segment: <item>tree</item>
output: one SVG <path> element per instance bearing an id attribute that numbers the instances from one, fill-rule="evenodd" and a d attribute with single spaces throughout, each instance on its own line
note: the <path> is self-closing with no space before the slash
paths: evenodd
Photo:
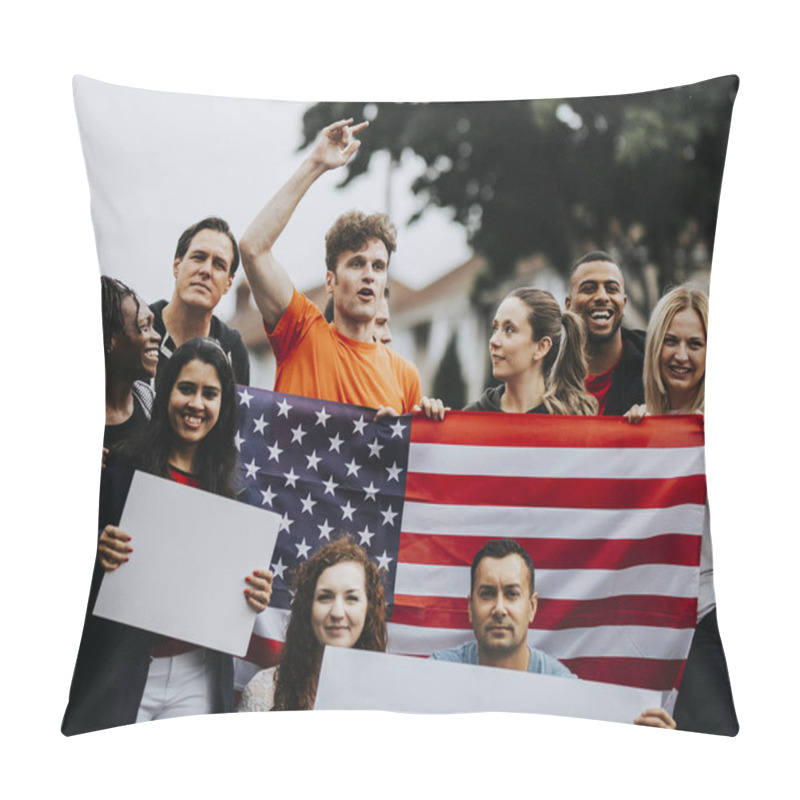
<path id="1" fill-rule="evenodd" d="M 425 167 L 411 188 L 422 202 L 414 220 L 432 205 L 452 209 L 455 219 L 465 226 L 471 246 L 486 257 L 490 267 L 479 279 L 477 290 L 495 285 L 512 274 L 518 259 L 540 253 L 565 275 L 574 259 L 590 248 L 612 249 L 622 257 L 628 280 L 639 281 L 642 310 L 647 314 L 655 301 L 644 275 L 649 262 L 657 267 L 659 293 L 667 285 L 683 278 L 690 251 L 702 242 L 711 254 L 733 100 L 739 80 L 732 76 L 690 86 L 634 95 L 556 100 L 419 104 L 320 103 L 310 108 L 304 116 L 304 148 L 329 121 L 345 117 L 370 118 L 370 128 L 363 134 L 360 156 L 348 164 L 342 186 L 368 171 L 373 154 L 384 149 L 397 162 L 407 148 L 424 159 Z"/>
<path id="2" fill-rule="evenodd" d="M 455 333 L 450 339 L 434 379 L 432 396 L 442 400 L 446 406 L 455 409 L 462 409 L 466 403 L 466 385 L 463 377 L 457 347 Z"/>

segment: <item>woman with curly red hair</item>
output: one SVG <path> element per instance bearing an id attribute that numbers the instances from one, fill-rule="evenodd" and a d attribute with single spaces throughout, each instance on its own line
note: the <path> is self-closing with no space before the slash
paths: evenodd
<path id="1" fill-rule="evenodd" d="M 299 710 L 313 709 L 324 646 L 348 647 L 383 652 L 386 648 L 387 640 L 385 594 L 380 572 L 361 547 L 344 538 L 326 545 L 300 566 L 296 576 L 291 614 L 278 666 L 260 672 L 244 687 L 238 711 Z"/>

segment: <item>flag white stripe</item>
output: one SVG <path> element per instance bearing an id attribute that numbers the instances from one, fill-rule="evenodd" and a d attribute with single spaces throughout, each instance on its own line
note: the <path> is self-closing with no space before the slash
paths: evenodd
<path id="1" fill-rule="evenodd" d="M 586 569 L 564 570 L 536 570 L 536 589 L 540 597 L 565 600 L 597 600 L 622 595 L 659 595 L 690 598 L 698 596 L 699 567 L 656 564 L 646 564 L 615 570 Z M 397 570 L 394 594 L 437 597 L 467 597 L 470 589 L 470 567 L 399 563 Z"/>
<path id="2" fill-rule="evenodd" d="M 536 539 L 545 538 L 582 540 L 587 539 L 628 539 L 641 540 L 662 534 L 688 534 L 697 535 L 701 532 L 705 505 L 687 504 L 665 508 L 625 509 L 590 509 L 513 507 L 453 505 L 406 502 L 403 510 L 402 529 L 403 533 L 472 536 L 500 536 L 518 539 Z"/>
<path id="3" fill-rule="evenodd" d="M 555 631 L 528 630 L 528 643 L 558 659 L 567 659 L 575 657 L 618 657 L 648 659 L 672 659 L 683 658 L 689 647 L 695 629 L 672 629 L 642 626 L 600 626 L 589 628 L 577 628 Z M 412 655 L 428 655 L 435 650 L 449 648 L 474 640 L 474 635 L 471 630 L 428 628 L 390 623 L 388 652 Z"/>
<path id="4" fill-rule="evenodd" d="M 702 447 L 664 448 L 532 448 L 412 443 L 409 452 L 408 473 L 512 477 L 592 479 L 665 479 L 705 473 L 704 451 Z"/>
<path id="5" fill-rule="evenodd" d="M 277 608 L 268 606 L 264 611 L 257 615 L 253 633 L 261 637 L 283 642 L 285 639 L 285 632 L 288 625 L 290 614 L 290 610 Z"/>

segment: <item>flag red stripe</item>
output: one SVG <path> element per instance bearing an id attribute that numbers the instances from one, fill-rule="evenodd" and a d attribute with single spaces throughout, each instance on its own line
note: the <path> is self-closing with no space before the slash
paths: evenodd
<path id="1" fill-rule="evenodd" d="M 609 509 L 659 508 L 687 504 L 704 504 L 706 497 L 706 480 L 704 474 L 667 479 L 629 479 L 625 480 L 576 478 L 515 478 L 491 476 L 459 476 L 419 473 L 412 473 L 407 476 L 406 500 L 451 505 L 480 505 L 510 507 L 547 507 Z"/>
<path id="2" fill-rule="evenodd" d="M 283 642 L 272 639 L 266 638 L 254 633 L 251 637 L 249 644 L 247 653 L 244 657 L 244 660 L 254 663 L 263 668 L 268 668 L 274 666 L 278 663 Z"/>
<path id="3" fill-rule="evenodd" d="M 641 540 L 611 539 L 578 540 L 564 539 L 518 539 L 519 543 L 530 555 L 537 569 L 622 569 L 643 564 L 656 563 L 686 566 L 698 566 L 700 556 L 700 537 L 695 535 L 677 534 L 663 534 Z M 416 534 L 403 532 L 401 536 L 398 559 L 401 563 L 469 567 L 476 552 L 494 537 Z"/>
<path id="4" fill-rule="evenodd" d="M 663 691 L 671 689 L 676 683 L 683 667 L 684 660 L 641 659 L 617 657 L 582 658 L 562 659 L 562 663 L 582 679 L 633 687 Z"/>
<path id="5" fill-rule="evenodd" d="M 414 443 L 441 443 L 453 445 L 466 444 L 472 445 L 565 448 L 588 447 L 663 448 L 699 447 L 704 445 L 703 415 L 680 415 L 665 417 L 649 417 L 640 424 L 632 425 L 623 418 L 517 414 L 497 413 L 493 414 L 452 411 L 447 413 L 447 425 L 430 420 L 421 415 L 414 416 L 411 432 L 412 448 Z"/>
<path id="6" fill-rule="evenodd" d="M 696 622 L 697 604 L 695 599 L 656 595 L 620 595 L 596 600 L 563 600 L 547 598 L 540 599 L 534 625 L 535 630 L 559 630 L 606 626 L 642 626 L 678 629 L 694 629 Z M 468 618 L 466 598 L 430 597 L 396 594 L 391 619 L 393 623 L 420 627 L 469 630 L 471 626 Z"/>

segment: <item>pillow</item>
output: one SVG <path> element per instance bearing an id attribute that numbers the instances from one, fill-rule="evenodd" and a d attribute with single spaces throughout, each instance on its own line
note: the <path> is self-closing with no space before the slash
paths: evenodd
<path id="1" fill-rule="evenodd" d="M 258 679 L 276 693 L 261 708 L 366 707 L 396 710 L 525 710 L 624 721 L 655 705 L 643 722 L 734 736 L 738 729 L 713 599 L 701 414 L 702 402 L 708 283 L 725 149 L 738 78 L 628 96 L 474 103 L 276 103 L 139 91 L 75 77 L 74 88 L 101 270 L 107 377 L 119 392 L 106 408 L 106 461 L 101 479 L 100 552 L 63 730 L 69 734 L 154 718 L 233 710 L 259 670 L 284 667 Z M 250 615 L 254 635 L 241 649 L 218 650 L 212 632 L 189 639 L 164 618 L 194 615 L 191 593 L 161 609 L 158 599 L 173 581 L 137 566 L 173 529 L 135 530 L 138 510 L 149 504 L 131 492 L 137 470 L 190 486 L 162 508 L 164 521 L 206 490 L 217 521 L 237 499 L 263 510 L 264 553 L 229 594 L 239 597 L 207 625 L 223 630 L 235 616 Z M 155 621 L 147 627 L 93 613 L 97 596 L 115 591 L 124 606 L 153 605 Z M 535 408 L 514 407 L 517 358 L 538 363 L 543 382 Z M 189 579 L 208 566 L 211 585 L 226 559 L 197 547 L 186 568 Z M 404 416 L 424 394 L 450 407 L 443 422 Z M 300 155 L 326 129 L 330 173 Z M 337 564 L 358 565 L 348 584 L 315 592 Z M 546 335 L 535 332 L 554 298 L 570 312 Z M 379 308 L 388 271 L 390 325 L 366 334 Z M 272 242 L 293 283 L 269 282 Z M 355 207 L 392 217 L 348 217 L 324 239 L 334 219 Z M 322 616 L 339 594 L 362 611 Z M 581 390 L 587 364 L 569 356 L 582 335 L 591 375 Z M 324 645 L 355 645 L 349 659 L 324 656 Z M 635 423 L 619 416 L 645 401 L 649 416 Z M 339 299 L 331 326 L 321 317 L 329 292 Z M 165 704 L 159 700 L 170 670 L 181 677 Z M 136 566 L 139 584 L 122 590 L 118 577 Z M 348 698 L 341 685 L 365 690 L 362 705 Z M 289 193 L 264 206 L 294 172 Z M 693 299 L 681 300 L 675 286 L 692 286 Z M 374 419 L 378 405 L 403 414 Z M 540 291 L 510 298 L 509 292 L 528 285 Z M 516 667 L 512 670 L 477 670 L 477 664 Z M 581 684 L 553 677 L 568 670 Z M 278 529 L 274 553 L 266 530 Z M 491 336 L 495 359 L 484 356 Z"/>

